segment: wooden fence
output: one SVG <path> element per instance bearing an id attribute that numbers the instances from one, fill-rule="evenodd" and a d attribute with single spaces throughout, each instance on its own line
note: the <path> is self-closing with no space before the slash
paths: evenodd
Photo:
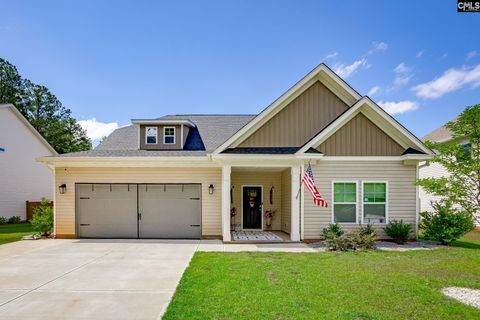
<path id="1" fill-rule="evenodd" d="M 26 201 L 26 220 L 29 221 L 33 218 L 33 213 L 34 215 L 33 209 L 39 206 L 41 206 L 41 202 L 37 201 Z M 54 201 L 50 202 L 50 206 L 53 207 L 53 202 Z"/>

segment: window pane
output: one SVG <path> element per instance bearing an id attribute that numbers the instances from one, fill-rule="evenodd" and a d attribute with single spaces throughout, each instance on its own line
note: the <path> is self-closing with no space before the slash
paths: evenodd
<path id="1" fill-rule="evenodd" d="M 150 144 L 155 144 L 156 142 L 156 136 L 147 136 L 147 143 Z"/>
<path id="2" fill-rule="evenodd" d="M 173 144 L 174 142 L 174 138 L 171 136 L 165 136 L 165 143 L 169 144 Z"/>
<path id="3" fill-rule="evenodd" d="M 385 194 L 375 194 L 375 200 L 374 198 L 373 202 L 386 202 Z"/>
<path id="4" fill-rule="evenodd" d="M 365 204 L 364 207 L 364 221 L 368 223 L 385 223 L 386 221 L 385 216 L 386 208 L 384 204 Z"/>
<path id="5" fill-rule="evenodd" d="M 374 192 L 374 184 L 372 183 L 365 183 L 364 186 L 364 194 L 370 193 L 373 194 Z"/>
<path id="6" fill-rule="evenodd" d="M 386 184 L 384 183 L 375 183 L 374 186 L 374 192 L 377 193 L 385 193 L 386 189 Z"/>
<path id="7" fill-rule="evenodd" d="M 337 223 L 355 223 L 356 205 L 354 204 L 334 204 L 334 222 Z"/>
<path id="8" fill-rule="evenodd" d="M 356 184 L 354 183 L 345 183 L 344 186 L 344 190 L 345 192 L 354 193 L 356 192 Z"/>
<path id="9" fill-rule="evenodd" d="M 344 197 L 343 193 L 334 193 L 334 202 L 344 202 Z"/>
<path id="10" fill-rule="evenodd" d="M 166 137 L 167 135 L 171 136 L 174 135 L 174 128 L 165 128 L 165 132 L 164 130 Z"/>
<path id="11" fill-rule="evenodd" d="M 345 193 L 344 196 L 344 202 L 356 202 L 356 193 Z"/>
<path id="12" fill-rule="evenodd" d="M 344 191 L 344 184 L 342 183 L 334 183 L 334 193 L 343 193 Z"/>

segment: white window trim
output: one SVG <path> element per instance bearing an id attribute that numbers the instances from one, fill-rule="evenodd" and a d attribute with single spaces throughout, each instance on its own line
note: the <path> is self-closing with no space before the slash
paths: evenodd
<path id="1" fill-rule="evenodd" d="M 164 127 L 163 130 L 163 144 L 169 145 L 173 145 L 176 144 L 176 128 L 174 127 Z M 165 133 L 166 129 L 173 129 L 173 141 L 174 139 L 173 143 L 166 143 L 165 139 L 166 137 Z M 170 135 L 169 136 L 170 138 Z"/>
<path id="2" fill-rule="evenodd" d="M 356 187 L 356 191 L 355 212 L 355 222 L 338 222 L 338 224 L 343 225 L 354 225 L 358 224 L 358 212 L 359 208 L 358 201 L 358 181 L 348 180 L 332 180 L 331 185 L 331 202 L 332 206 L 331 207 L 331 223 L 334 224 L 336 223 L 334 219 L 334 208 L 335 204 L 334 197 L 334 184 L 337 183 L 355 183 Z M 337 202 L 337 204 L 353 204 L 353 202 Z"/>
<path id="3" fill-rule="evenodd" d="M 362 194 L 361 201 L 362 210 L 361 221 L 363 225 L 364 223 L 364 204 L 365 206 L 364 197 L 364 184 L 367 183 L 385 183 L 386 187 L 385 202 L 378 203 L 367 203 L 370 204 L 385 204 L 385 222 L 383 223 L 374 223 L 377 225 L 387 225 L 389 222 L 389 185 L 388 181 L 382 180 L 364 180 L 366 181 L 361 181 L 362 192 L 360 193 Z"/>
<path id="4" fill-rule="evenodd" d="M 147 126 L 149 127 L 145 127 L 145 144 L 158 144 L 158 127 L 154 126 Z M 149 128 L 154 128 L 156 129 L 155 140 L 157 142 L 153 143 L 149 143 L 148 140 L 148 132 L 147 134 Z"/>

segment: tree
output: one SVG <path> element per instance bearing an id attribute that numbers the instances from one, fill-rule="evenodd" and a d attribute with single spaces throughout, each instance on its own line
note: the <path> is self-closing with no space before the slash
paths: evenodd
<path id="1" fill-rule="evenodd" d="M 452 141 L 446 143 L 426 142 L 427 146 L 439 154 L 430 161 L 440 164 L 445 167 L 449 174 L 447 177 L 435 178 L 425 178 L 417 180 L 417 185 L 422 186 L 427 192 L 442 198 L 441 202 L 457 205 L 470 214 L 478 221 L 475 215 L 480 212 L 480 104 L 472 106 L 468 106 L 458 118 L 446 124 L 446 127 L 452 131 Z"/>
<path id="2" fill-rule="evenodd" d="M 89 150 L 92 148 L 90 139 L 86 135 L 86 133 L 71 115 L 71 110 L 65 107 L 47 87 L 35 84 L 27 79 L 23 79 L 18 73 L 17 68 L 5 60 L 0 58 L 0 103 L 9 103 L 14 104 L 17 108 L 40 134 L 48 141 L 57 152 L 62 153 Z"/>

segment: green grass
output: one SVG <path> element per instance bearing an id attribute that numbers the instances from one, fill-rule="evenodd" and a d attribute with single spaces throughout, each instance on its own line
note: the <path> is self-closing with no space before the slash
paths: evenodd
<path id="1" fill-rule="evenodd" d="M 35 233 L 34 232 L 30 223 L 23 223 L 19 224 L 14 224 L 0 225 L 0 245 L 11 242 L 17 241 L 21 239 L 23 235 Z"/>
<path id="2" fill-rule="evenodd" d="M 196 253 L 183 276 L 164 318 L 168 320 L 173 319 L 480 319 L 480 310 L 468 306 L 442 295 L 439 289 L 449 286 L 480 288 L 480 250 L 465 248 L 451 247 L 426 251 L 394 252 L 333 253 Z"/>
<path id="3" fill-rule="evenodd" d="M 470 232 L 458 240 L 453 243 L 453 246 L 468 248 L 475 249 L 480 249 L 480 230 L 477 229 Z"/>

